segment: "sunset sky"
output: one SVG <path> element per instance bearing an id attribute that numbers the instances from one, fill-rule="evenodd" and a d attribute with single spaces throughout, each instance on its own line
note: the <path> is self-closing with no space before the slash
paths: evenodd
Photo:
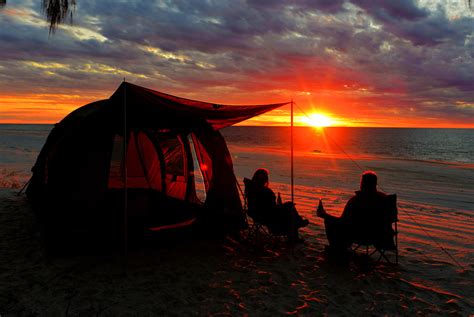
<path id="1" fill-rule="evenodd" d="M 95 100 L 108 98 L 123 80 L 181 97 L 226 104 L 260 104 L 289 101 L 292 97 L 296 102 L 296 123 L 305 124 L 304 116 L 317 113 L 331 117 L 335 126 L 474 127 L 474 9 L 470 10 L 464 0 L 426 1 L 407 0 L 387 1 L 351 0 L 258 0 L 158 1 L 77 0 L 73 24 L 60 26 L 55 34 L 50 35 L 41 8 L 41 0 L 8 0 L 6 6 L 0 10 L 0 123 L 55 123 L 75 108 Z M 283 125 L 289 122 L 289 108 L 285 107 L 245 122 L 252 125 Z"/>

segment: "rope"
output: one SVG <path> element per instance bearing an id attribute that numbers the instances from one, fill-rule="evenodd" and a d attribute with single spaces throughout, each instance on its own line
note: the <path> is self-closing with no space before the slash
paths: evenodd
<path id="1" fill-rule="evenodd" d="M 427 237 L 428 237 L 454 262 L 457 266 L 463 270 L 464 270 L 464 267 L 445 249 L 427 230 L 419 224 L 416 220 L 407 210 L 400 208 L 415 224 L 417 226 L 425 233 Z M 354 164 L 356 166 L 363 172 L 366 169 L 363 169 L 361 165 L 356 162 L 347 152 L 343 150 L 341 146 L 331 137 L 326 133 L 325 134 Z M 306 112 L 297 106 L 300 111 L 307 117 L 309 118 L 309 116 L 305 113 Z M 379 186 L 382 190 L 382 191 L 386 192 L 385 191 L 382 187 L 383 186 Z"/>
<path id="2" fill-rule="evenodd" d="M 438 246 L 448 257 L 452 259 L 452 260 L 457 266 L 463 270 L 464 270 L 464 267 L 447 251 L 438 241 L 434 239 L 428 231 L 418 223 L 412 215 L 406 211 L 407 210 L 402 209 L 418 227 Z"/>
<path id="3" fill-rule="evenodd" d="M 245 195 L 240 185 L 240 184 L 237 179 L 234 173 L 234 180 L 237 185 L 237 187 L 240 193 L 244 199 L 244 205 L 245 203 Z"/>

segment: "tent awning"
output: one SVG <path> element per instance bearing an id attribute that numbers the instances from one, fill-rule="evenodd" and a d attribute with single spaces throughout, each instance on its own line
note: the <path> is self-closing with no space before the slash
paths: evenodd
<path id="1" fill-rule="evenodd" d="M 117 100 L 125 99 L 128 105 L 138 106 L 142 103 L 156 107 L 160 107 L 164 110 L 189 113 L 189 114 L 203 118 L 217 130 L 240 122 L 259 115 L 285 105 L 289 104 L 289 102 L 260 105 L 228 105 L 197 101 L 174 96 L 157 91 L 135 85 L 130 83 L 124 82 L 120 86 L 110 98 Z"/>

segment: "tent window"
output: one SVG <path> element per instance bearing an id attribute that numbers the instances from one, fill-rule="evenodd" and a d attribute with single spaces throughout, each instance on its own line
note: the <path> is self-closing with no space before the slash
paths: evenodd
<path id="1" fill-rule="evenodd" d="M 133 131 L 129 136 L 127 146 L 127 184 L 129 188 L 150 188 L 158 191 L 162 191 L 162 184 L 159 157 L 153 144 L 147 136 L 142 132 L 134 133 Z M 114 139 L 114 144 L 111 157 L 109 175 L 109 188 L 123 188 L 124 169 L 123 158 L 123 137 L 116 135 Z"/>
<path id="2" fill-rule="evenodd" d="M 158 156 L 157 152 L 152 142 L 146 134 L 142 132 L 137 133 L 139 134 L 135 134 L 135 142 L 136 152 L 139 159 L 138 163 L 142 168 L 142 173 L 148 184 L 150 188 L 158 191 L 162 191 L 161 166 Z"/>
<path id="3" fill-rule="evenodd" d="M 176 198 L 184 200 L 186 195 L 187 183 L 186 166 L 187 162 L 183 144 L 180 138 L 176 134 L 158 133 L 157 136 L 158 142 L 164 157 L 165 173 L 166 195 Z"/>
<path id="4" fill-rule="evenodd" d="M 122 176 L 122 172 L 123 148 L 123 137 L 115 134 L 113 148 L 111 157 L 110 168 L 110 172 L 109 177 L 120 177 Z"/>
<path id="5" fill-rule="evenodd" d="M 164 191 L 165 195 L 184 200 L 186 197 L 187 183 L 188 179 L 187 174 L 187 161 L 183 142 L 178 135 L 166 132 L 145 133 L 141 131 L 139 132 L 131 132 L 128 138 L 127 147 L 127 184 L 129 188 L 149 188 L 159 191 Z M 124 167 L 123 164 L 123 136 L 116 135 L 114 139 L 114 145 L 112 151 L 109 176 L 109 188 L 123 188 Z M 183 140 L 187 143 L 187 138 Z"/>
<path id="6" fill-rule="evenodd" d="M 194 171 L 192 171 L 194 178 L 196 194 L 197 198 L 202 202 L 205 202 L 206 198 L 206 191 L 205 184 L 203 176 L 201 169 L 201 165 L 199 163 L 196 152 L 195 146 L 193 142 L 193 138 L 189 134 L 188 139 L 190 146 L 193 162 Z"/>
<path id="7" fill-rule="evenodd" d="M 160 145 L 162 149 L 165 160 L 165 170 L 167 175 L 171 175 L 174 177 L 181 176 L 185 175 L 184 169 L 185 163 L 185 159 L 182 145 L 180 140 L 176 137 L 169 138 L 160 140 Z"/>
<path id="8" fill-rule="evenodd" d="M 199 164 L 200 170 L 202 174 L 205 187 L 207 192 L 209 190 L 211 179 L 212 181 L 212 161 L 210 156 L 204 147 L 195 134 L 191 134 L 193 142 L 194 148 Z"/>

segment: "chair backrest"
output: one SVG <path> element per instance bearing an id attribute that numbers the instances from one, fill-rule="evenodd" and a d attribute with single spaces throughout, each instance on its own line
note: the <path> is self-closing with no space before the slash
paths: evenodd
<path id="1" fill-rule="evenodd" d="M 379 248 L 386 249 L 391 249 L 395 248 L 394 239 L 395 232 L 392 227 L 392 223 L 398 222 L 397 196 L 393 194 L 384 196 L 380 205 L 380 209 L 376 210 L 377 214 L 375 219 L 372 219 L 371 225 L 365 227 L 361 230 L 354 229 L 354 234 L 355 242 L 361 244 L 372 244 Z"/>
<path id="2" fill-rule="evenodd" d="M 255 190 L 254 185 L 252 180 L 248 178 L 244 178 L 243 183 L 244 181 L 244 195 L 245 203 L 247 211 L 247 215 L 251 217 L 254 221 L 259 222 L 263 222 L 262 212 L 259 212 L 258 208 L 255 205 L 255 195 L 257 194 Z"/>
<path id="3" fill-rule="evenodd" d="M 248 209 L 248 198 L 251 185 L 251 179 L 247 178 L 245 178 L 243 179 L 244 187 L 244 208 L 247 209 Z"/>
<path id="4" fill-rule="evenodd" d="M 390 194 L 392 195 L 388 195 L 383 199 L 385 200 L 384 205 L 384 210 L 387 214 L 388 219 L 391 223 L 398 222 L 398 216 L 397 199 L 397 195 L 395 194 Z"/>

